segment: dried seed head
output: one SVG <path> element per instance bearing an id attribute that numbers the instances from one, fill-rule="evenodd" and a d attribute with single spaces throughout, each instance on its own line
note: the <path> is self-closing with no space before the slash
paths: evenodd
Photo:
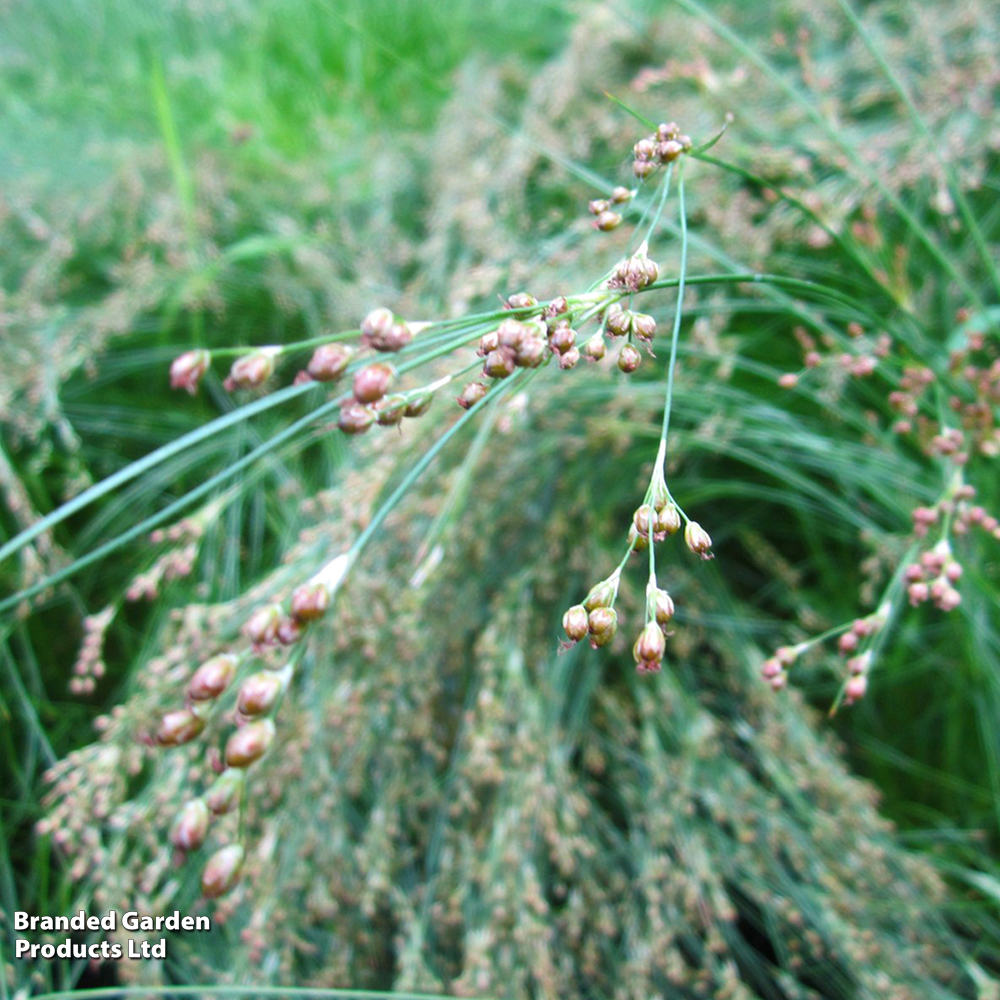
<path id="1" fill-rule="evenodd" d="M 600 213 L 594 220 L 593 225 L 598 231 L 607 232 L 615 229 L 622 223 L 622 215 L 613 211 L 608 210 Z"/>
<path id="2" fill-rule="evenodd" d="M 324 616 L 329 606 L 330 600 L 330 594 L 328 588 L 321 583 L 308 583 L 301 585 L 293 592 L 290 603 L 291 616 L 301 622 L 314 621 Z"/>
<path id="3" fill-rule="evenodd" d="M 617 615 L 613 609 L 606 607 L 598 607 L 589 613 L 588 620 L 588 627 L 591 645 L 595 648 L 601 647 L 611 642 L 617 630 Z"/>
<path id="4" fill-rule="evenodd" d="M 412 418 L 422 416 L 429 408 L 434 398 L 432 393 L 427 392 L 408 396 L 409 400 L 404 411 L 404 416 Z"/>
<path id="5" fill-rule="evenodd" d="M 569 639 L 575 642 L 580 640 L 587 636 L 589 629 L 589 621 L 587 609 L 582 605 L 576 605 L 566 610 L 562 621 L 563 627 Z"/>
<path id="6" fill-rule="evenodd" d="M 275 733 L 275 725 L 271 719 L 262 719 L 250 723 L 238 729 L 230 735 L 225 748 L 225 761 L 228 767 L 246 768 L 264 756 L 273 741 Z"/>
<path id="7" fill-rule="evenodd" d="M 212 813 L 220 815 L 229 813 L 239 806 L 245 782 L 245 772 L 238 768 L 227 768 L 215 781 L 204 795 L 205 802 Z"/>
<path id="8" fill-rule="evenodd" d="M 514 352 L 508 348 L 492 350 L 486 357 L 482 373 L 488 377 L 500 379 L 505 378 L 512 374 L 515 368 L 515 359 Z"/>
<path id="9" fill-rule="evenodd" d="M 394 394 L 382 398 L 373 405 L 376 422 L 381 426 L 394 426 L 402 422 L 408 404 L 405 396 L 401 394 Z"/>
<path id="10" fill-rule="evenodd" d="M 655 590 L 654 603 L 654 614 L 656 624 L 662 628 L 666 627 L 674 616 L 675 610 L 675 606 L 673 600 L 667 591 L 659 588 Z"/>
<path id="11" fill-rule="evenodd" d="M 203 376 L 208 369 L 211 361 L 210 353 L 206 350 L 192 350 L 182 354 L 173 361 L 170 368 L 170 380 L 171 388 L 178 389 L 185 389 L 189 394 L 194 395 Z"/>
<path id="12" fill-rule="evenodd" d="M 690 551 L 701 556 L 702 560 L 714 558 L 711 552 L 712 541 L 710 535 L 698 522 L 689 521 L 685 527 L 685 542 Z"/>
<path id="13" fill-rule="evenodd" d="M 577 334 L 569 325 L 559 325 L 551 333 L 549 339 L 550 347 L 555 351 L 562 354 L 575 346 Z"/>
<path id="14" fill-rule="evenodd" d="M 512 294 L 508 298 L 506 304 L 508 308 L 516 310 L 534 308 L 537 304 L 537 300 L 533 295 L 523 292 Z"/>
<path id="15" fill-rule="evenodd" d="M 375 419 L 375 415 L 372 409 L 354 402 L 349 402 L 342 405 L 339 413 L 338 424 L 339 429 L 345 433 L 352 435 L 364 433 L 370 428 Z"/>
<path id="16" fill-rule="evenodd" d="M 201 887 L 203 895 L 208 898 L 218 898 L 230 890 L 236 882 L 244 860 L 244 848 L 237 844 L 230 844 L 215 852 L 206 864 L 202 874 Z"/>
<path id="17" fill-rule="evenodd" d="M 279 673 L 262 671 L 248 677 L 241 683 L 237 700 L 238 709 L 244 716 L 253 717 L 270 712 L 276 704 L 284 688 L 283 678 Z"/>
<path id="18" fill-rule="evenodd" d="M 613 189 L 610 200 L 612 204 L 622 204 L 631 200 L 634 196 L 635 192 L 622 186 L 618 186 Z"/>
<path id="19" fill-rule="evenodd" d="M 237 389 L 256 388 L 263 384 L 274 372 L 274 361 L 275 349 L 264 349 L 238 358 L 232 365 L 230 372 L 223 384 L 227 392 Z"/>
<path id="20" fill-rule="evenodd" d="M 651 315 L 639 313 L 633 313 L 631 326 L 633 332 L 638 339 L 645 342 L 651 342 L 656 332 L 656 323 Z"/>
<path id="21" fill-rule="evenodd" d="M 469 382 L 463 389 L 457 399 L 458 404 L 464 409 L 470 409 L 483 399 L 486 395 L 488 391 L 488 387 L 484 384 L 479 382 Z"/>
<path id="22" fill-rule="evenodd" d="M 354 352 L 352 348 L 339 344 L 326 344 L 319 347 L 315 350 L 307 366 L 308 374 L 317 381 L 324 382 L 335 380 L 342 375 L 348 366 Z"/>
<path id="23" fill-rule="evenodd" d="M 560 355 L 558 357 L 559 368 L 565 370 L 572 369 L 579 363 L 581 356 L 579 349 L 574 346 Z"/>
<path id="24" fill-rule="evenodd" d="M 356 372 L 353 383 L 353 394 L 356 401 L 360 403 L 371 403 L 381 398 L 388 390 L 395 378 L 395 372 L 391 365 L 384 363 L 374 363 Z"/>
<path id="25" fill-rule="evenodd" d="M 190 742 L 199 736 L 205 727 L 205 720 L 190 709 L 181 709 L 166 713 L 162 718 L 155 737 L 156 742 L 162 746 L 179 746 Z"/>
<path id="26" fill-rule="evenodd" d="M 202 664 L 191 677 L 187 689 L 187 696 L 194 701 L 203 701 L 215 699 L 225 691 L 235 675 L 237 664 L 236 658 L 228 654 L 221 654 L 211 658 Z"/>
<path id="27" fill-rule="evenodd" d="M 256 646 L 272 645 L 276 640 L 278 627 L 281 619 L 281 608 L 276 605 L 268 605 L 255 610 L 244 625 L 242 630 L 244 635 Z"/>
<path id="28" fill-rule="evenodd" d="M 182 808 L 173 825 L 170 836 L 171 843 L 180 850 L 188 851 L 197 850 L 203 843 L 207 834 L 211 816 L 207 804 L 201 799 L 196 799 L 189 802 Z"/>
<path id="29" fill-rule="evenodd" d="M 616 266 L 608 283 L 608 288 L 623 288 L 632 291 L 637 291 L 649 285 L 657 280 L 659 274 L 658 265 L 646 255 L 646 244 L 644 243 L 638 252 Z"/>
<path id="30" fill-rule="evenodd" d="M 641 356 L 638 350 L 632 344 L 624 343 L 621 348 L 618 355 L 617 362 L 619 368 L 622 372 L 631 373 L 635 371 L 641 364 Z"/>
<path id="31" fill-rule="evenodd" d="M 607 349 L 605 340 L 602 334 L 598 333 L 591 337 L 584 346 L 583 351 L 583 355 L 591 361 L 599 361 L 605 357 Z"/>
<path id="32" fill-rule="evenodd" d="M 681 519 L 680 514 L 676 506 L 672 503 L 668 502 L 657 510 L 654 520 L 654 533 L 658 534 L 673 535 L 678 531 L 681 525 Z"/>

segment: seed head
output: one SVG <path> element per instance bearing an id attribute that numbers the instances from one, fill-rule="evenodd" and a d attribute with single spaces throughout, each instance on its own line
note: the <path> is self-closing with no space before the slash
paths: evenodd
<path id="1" fill-rule="evenodd" d="M 211 815 L 208 807 L 203 799 L 195 799 L 187 803 L 181 810 L 174 823 L 170 836 L 172 844 L 180 850 L 188 851 L 197 850 L 203 843 L 207 834 Z"/>
<path id="2" fill-rule="evenodd" d="M 518 367 L 527 368 L 536 368 L 542 365 L 548 356 L 546 341 L 537 336 L 531 335 L 524 337 L 516 351 L 515 362 Z"/>
<path id="3" fill-rule="evenodd" d="M 634 658 L 640 665 L 654 662 L 659 663 L 665 651 L 665 638 L 662 629 L 654 622 L 649 622 L 643 629 L 635 643 L 633 649 Z"/>
<path id="4" fill-rule="evenodd" d="M 481 336 L 477 353 L 480 357 L 485 357 L 491 352 L 495 350 L 499 347 L 499 335 L 498 331 L 491 331 Z"/>
<path id="5" fill-rule="evenodd" d="M 604 646 L 611 642 L 617 630 L 617 614 L 613 609 L 606 607 L 598 607 L 589 613 L 588 620 L 591 647 L 596 648 Z"/>
<path id="6" fill-rule="evenodd" d="M 657 509 L 654 520 L 654 534 L 674 535 L 681 527 L 681 518 L 678 509 L 671 501 Z"/>
<path id="7" fill-rule="evenodd" d="M 239 805 L 245 782 L 245 772 L 238 768 L 227 768 L 215 781 L 204 795 L 205 802 L 212 813 L 220 815 L 229 813 Z"/>
<path id="8" fill-rule="evenodd" d="M 525 324 L 513 318 L 509 318 L 502 321 L 496 332 L 499 347 L 508 348 L 516 351 L 520 346 L 523 339 L 529 333 Z"/>
<path id="9" fill-rule="evenodd" d="M 307 366 L 308 374 L 317 381 L 324 382 L 335 380 L 341 376 L 346 369 L 354 353 L 352 349 L 344 345 L 338 344 L 326 344 L 319 347 L 315 350 Z"/>
<path id="10" fill-rule="evenodd" d="M 609 335 L 614 337 L 627 335 L 631 329 L 631 313 L 625 310 L 617 303 L 613 303 L 606 311 L 605 320 L 605 329 Z"/>
<path id="11" fill-rule="evenodd" d="M 639 313 L 632 313 L 632 331 L 639 340 L 645 342 L 651 342 L 656 332 L 656 323 L 651 315 Z"/>
<path id="12" fill-rule="evenodd" d="M 208 898 L 218 898 L 230 890 L 236 882 L 244 860 L 244 848 L 236 843 L 222 848 L 212 855 L 202 872 L 201 887 L 203 895 Z"/>
<path id="13" fill-rule="evenodd" d="M 609 209 L 600 213 L 594 220 L 593 225 L 598 231 L 607 232 L 615 229 L 622 223 L 622 215 Z"/>
<path id="14" fill-rule="evenodd" d="M 550 335 L 549 340 L 550 347 L 559 354 L 563 354 L 575 346 L 577 336 L 576 331 L 567 325 L 556 326 Z"/>
<path id="15" fill-rule="evenodd" d="M 653 173 L 657 169 L 657 164 L 649 160 L 642 160 L 636 159 L 632 166 L 633 172 L 637 179 L 643 179 Z"/>
<path id="16" fill-rule="evenodd" d="M 240 685 L 237 702 L 238 709 L 244 716 L 253 717 L 270 712 L 276 704 L 284 688 L 283 678 L 279 673 L 262 671 L 246 678 Z"/>
<path id="17" fill-rule="evenodd" d="M 598 216 L 609 210 L 609 201 L 606 199 L 594 199 L 589 202 L 588 207 L 589 212 L 593 215 Z"/>
<path id="18" fill-rule="evenodd" d="M 617 360 L 617 365 L 621 371 L 628 374 L 633 372 L 641 365 L 641 356 L 638 350 L 631 344 L 625 342 L 620 349 Z"/>
<path id="19" fill-rule="evenodd" d="M 657 588 L 655 592 L 654 601 L 654 615 L 656 624 L 662 628 L 666 628 L 673 617 L 675 612 L 675 608 L 674 601 L 666 590 Z"/>
<path id="20" fill-rule="evenodd" d="M 689 521 L 685 527 L 685 542 L 689 550 L 707 560 L 713 558 L 711 551 L 712 541 L 710 535 L 698 522 Z"/>
<path id="21" fill-rule="evenodd" d="M 644 243 L 637 253 L 618 264 L 614 270 L 608 282 L 608 288 L 620 288 L 637 291 L 655 282 L 659 275 L 658 265 L 646 255 L 646 244 Z"/>
<path id="22" fill-rule="evenodd" d="M 407 398 L 401 394 L 394 394 L 384 397 L 375 403 L 372 408 L 375 414 L 375 420 L 381 426 L 394 426 L 402 422 L 407 406 Z"/>
<path id="23" fill-rule="evenodd" d="M 671 139 L 657 144 L 657 155 L 661 162 L 666 163 L 673 162 L 684 150 L 683 145 L 676 140 Z"/>
<path id="24" fill-rule="evenodd" d="M 543 316 L 549 325 L 555 325 L 559 317 L 563 315 L 569 311 L 569 304 L 566 296 L 560 295 L 552 300 L 543 312 Z"/>
<path id="25" fill-rule="evenodd" d="M 633 523 L 639 534 L 647 536 L 649 532 L 650 520 L 653 515 L 652 508 L 647 504 L 642 504 L 634 511 L 633 518 Z"/>
<path id="26" fill-rule="evenodd" d="M 354 376 L 353 389 L 354 399 L 360 403 L 371 403 L 381 398 L 388 390 L 395 378 L 395 372 L 391 365 L 384 363 L 376 363 L 359 370 Z"/>
<path id="27" fill-rule="evenodd" d="M 257 608 L 243 626 L 243 634 L 256 646 L 273 645 L 277 638 L 277 632 L 281 619 L 281 608 L 275 604 Z"/>
<path id="28" fill-rule="evenodd" d="M 662 123 L 658 126 L 655 135 L 656 142 L 661 142 L 678 139 L 679 131 L 679 127 L 675 121 L 668 123 Z"/>
<path id="29" fill-rule="evenodd" d="M 649 539 L 648 535 L 641 534 L 634 523 L 630 525 L 627 538 L 629 546 L 634 552 L 641 552 L 646 550 L 649 545 Z"/>
<path id="30" fill-rule="evenodd" d="M 515 368 L 515 356 L 513 351 L 508 348 L 492 350 L 486 357 L 482 373 L 488 377 L 500 379 L 505 378 L 512 374 Z"/>
<path id="31" fill-rule="evenodd" d="M 171 388 L 178 389 L 185 389 L 189 394 L 194 395 L 203 376 L 208 369 L 211 361 L 210 353 L 206 350 L 192 350 L 182 354 L 173 361 L 170 368 L 170 380 Z"/>
<path id="32" fill-rule="evenodd" d="M 221 654 L 208 660 L 197 669 L 190 679 L 187 690 L 188 697 L 193 701 L 205 701 L 215 699 L 224 692 L 235 676 L 237 661 L 233 655 Z"/>
<path id="33" fill-rule="evenodd" d="M 274 361 L 275 349 L 264 349 L 238 358 L 233 364 L 229 374 L 223 384 L 227 392 L 237 389 L 256 388 L 263 384 L 274 372 Z"/>
<path id="34" fill-rule="evenodd" d="M 470 409 L 483 399 L 488 392 L 488 388 L 485 384 L 478 382 L 469 382 L 463 389 L 457 399 L 458 404 L 464 409 Z"/>
<path id="35" fill-rule="evenodd" d="M 162 746 L 178 746 L 186 744 L 198 737 L 205 728 L 205 720 L 190 709 L 186 708 L 169 712 L 162 717 L 155 738 L 157 743 Z"/>
<path id="36" fill-rule="evenodd" d="M 623 186 L 618 186 L 613 189 L 610 199 L 612 204 L 622 204 L 630 201 L 634 196 L 635 192 Z"/>
<path id="37" fill-rule="evenodd" d="M 523 292 L 512 294 L 508 298 L 506 304 L 509 309 L 518 310 L 533 308 L 537 305 L 537 300 L 533 295 Z"/>
<path id="38" fill-rule="evenodd" d="M 371 426 L 375 418 L 374 411 L 370 408 L 354 402 L 348 402 L 341 406 L 338 421 L 338 428 L 345 433 L 355 435 L 366 432 Z"/>
<path id="39" fill-rule="evenodd" d="M 365 317 L 360 326 L 362 336 L 370 338 L 382 335 L 392 326 L 394 319 L 392 312 L 383 306 L 369 312 Z"/>
<path id="40" fill-rule="evenodd" d="M 244 768 L 255 762 L 264 756 L 273 741 L 275 733 L 274 722 L 270 719 L 262 719 L 250 723 L 233 732 L 227 742 L 225 750 L 225 761 L 228 767 Z"/>
<path id="41" fill-rule="evenodd" d="M 420 393 L 409 397 L 409 401 L 404 411 L 404 416 L 412 418 L 422 416 L 429 408 L 434 398 L 432 393 Z"/>
<path id="42" fill-rule="evenodd" d="M 600 361 L 605 357 L 607 349 L 603 334 L 599 333 L 591 337 L 584 346 L 582 354 L 590 361 Z"/>
<path id="43" fill-rule="evenodd" d="M 588 612 L 583 605 L 576 605 L 566 610 L 562 621 L 563 627 L 569 639 L 575 642 L 581 640 L 588 634 L 589 628 Z"/>
<path id="44" fill-rule="evenodd" d="M 612 579 L 606 579 L 597 584 L 590 590 L 583 603 L 585 609 L 589 612 L 602 607 L 608 607 L 616 597 L 616 589 Z"/>
<path id="45" fill-rule="evenodd" d="M 328 588 L 321 583 L 308 583 L 301 585 L 293 592 L 290 603 L 291 616 L 301 622 L 313 621 L 324 616 L 329 606 L 330 600 L 330 594 Z"/>
<path id="46" fill-rule="evenodd" d="M 579 363 L 581 356 L 579 349 L 574 346 L 558 356 L 558 360 L 559 368 L 563 370 L 573 369 Z"/>
<path id="47" fill-rule="evenodd" d="M 868 680 L 867 675 L 862 673 L 851 676 L 846 683 L 844 690 L 844 702 L 849 705 L 861 699 L 866 693 L 868 685 Z"/>

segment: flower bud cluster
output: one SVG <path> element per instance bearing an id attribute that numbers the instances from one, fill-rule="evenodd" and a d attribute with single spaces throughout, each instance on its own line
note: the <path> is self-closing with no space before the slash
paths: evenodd
<path id="1" fill-rule="evenodd" d="M 634 158 L 633 165 L 633 172 L 637 178 L 643 179 L 649 176 L 661 166 L 671 163 L 681 155 L 690 151 L 692 144 L 690 137 L 681 133 L 677 123 L 661 123 L 655 132 L 637 142 L 633 149 Z"/>
<path id="2" fill-rule="evenodd" d="M 947 612 L 956 609 L 961 602 L 961 595 L 955 586 L 962 574 L 962 566 L 954 559 L 948 539 L 943 539 L 931 549 L 922 553 L 918 560 L 906 567 L 904 574 L 907 585 L 907 596 L 912 607 L 930 601 L 940 610 Z"/>
<path id="3" fill-rule="evenodd" d="M 659 276 L 658 264 L 647 256 L 648 245 L 644 242 L 637 252 L 615 266 L 607 283 L 607 287 L 613 289 L 624 289 L 631 292 L 636 292 L 648 286 L 657 280 Z"/>
<path id="4" fill-rule="evenodd" d="M 608 645 L 617 633 L 618 619 L 613 607 L 618 591 L 619 574 L 617 573 L 595 585 L 581 604 L 575 605 L 568 609 L 563 617 L 563 626 L 569 641 L 565 646 L 570 646 L 585 638 L 589 638 L 590 646 L 595 649 Z"/>
<path id="5" fill-rule="evenodd" d="M 588 209 L 590 214 L 594 216 L 593 225 L 596 230 L 607 232 L 616 228 L 622 223 L 622 216 L 615 208 L 626 203 L 634 197 L 635 191 L 621 186 L 614 188 L 609 198 L 603 199 L 595 199 L 589 202 Z"/>
<path id="6" fill-rule="evenodd" d="M 633 336 L 645 344 L 650 345 L 656 333 L 656 323 L 653 317 L 646 314 L 623 309 L 619 303 L 612 303 L 605 312 L 604 321 L 604 330 L 610 337 Z"/>

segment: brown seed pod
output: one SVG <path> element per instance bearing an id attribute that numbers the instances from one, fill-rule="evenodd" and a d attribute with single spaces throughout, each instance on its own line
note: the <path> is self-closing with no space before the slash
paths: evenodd
<path id="1" fill-rule="evenodd" d="M 626 373 L 632 373 L 641 365 L 641 356 L 639 352 L 633 345 L 627 343 L 622 345 L 618 355 L 617 363 L 620 370 Z"/>
<path id="2" fill-rule="evenodd" d="M 391 365 L 384 363 L 375 363 L 362 368 L 355 374 L 353 384 L 353 394 L 356 401 L 360 403 L 371 403 L 381 398 L 388 390 L 395 379 L 395 372 Z"/>
<path id="3" fill-rule="evenodd" d="M 237 708 L 244 715 L 250 717 L 262 715 L 271 711 L 277 703 L 284 687 L 283 679 L 278 673 L 261 671 L 248 677 L 241 683 L 237 700 Z"/>
<path id="4" fill-rule="evenodd" d="M 192 676 L 187 686 L 187 696 L 194 701 L 205 701 L 215 699 L 224 692 L 231 682 L 236 672 L 237 660 L 233 655 L 221 654 L 209 659 L 198 668 Z"/>
<path id="5" fill-rule="evenodd" d="M 587 609 L 582 605 L 575 605 L 567 610 L 563 616 L 562 625 L 568 637 L 573 641 L 578 641 L 586 637 L 589 631 L 589 619 Z"/>
<path id="6" fill-rule="evenodd" d="M 211 815 L 207 804 L 201 799 L 195 799 L 187 803 L 181 810 L 175 821 L 170 834 L 171 843 L 180 850 L 187 851 L 197 850 L 203 843 L 207 835 Z"/>
<path id="7" fill-rule="evenodd" d="M 264 756 L 273 741 L 275 733 L 275 725 L 271 719 L 262 719 L 250 723 L 238 729 L 230 735 L 225 748 L 225 761 L 228 767 L 247 767 Z"/>
<path id="8" fill-rule="evenodd" d="M 488 392 L 488 388 L 485 384 L 478 382 L 469 382 L 463 389 L 457 399 L 458 404 L 464 409 L 469 409 L 484 398 Z"/>
<path id="9" fill-rule="evenodd" d="M 245 772 L 237 768 L 227 768 L 215 781 L 204 795 L 204 801 L 212 813 L 220 815 L 229 813 L 239 805 L 245 783 Z"/>
<path id="10" fill-rule="evenodd" d="M 364 433 L 370 428 L 375 419 L 375 415 L 371 408 L 359 404 L 355 402 L 349 402 L 341 406 L 338 422 L 339 429 L 345 433 L 353 435 Z"/>
<path id="11" fill-rule="evenodd" d="M 308 374 L 317 381 L 326 382 L 335 380 L 341 376 L 348 366 L 354 352 L 352 348 L 339 344 L 326 344 L 319 347 L 315 350 L 307 366 Z"/>
<path id="12" fill-rule="evenodd" d="M 156 742 L 162 746 L 179 746 L 190 742 L 199 736 L 205 727 L 205 720 L 190 709 L 181 709 L 166 713 L 162 718 L 155 737 Z"/>
<path id="13" fill-rule="evenodd" d="M 201 887 L 203 895 L 208 898 L 218 898 L 230 890 L 236 882 L 244 860 L 244 848 L 236 843 L 226 846 L 215 852 L 206 864 L 202 874 Z"/>
<path id="14" fill-rule="evenodd" d="M 301 622 L 305 622 L 317 620 L 325 615 L 330 603 L 330 594 L 328 588 L 322 583 L 307 583 L 301 585 L 293 592 L 290 603 L 291 616 Z"/>

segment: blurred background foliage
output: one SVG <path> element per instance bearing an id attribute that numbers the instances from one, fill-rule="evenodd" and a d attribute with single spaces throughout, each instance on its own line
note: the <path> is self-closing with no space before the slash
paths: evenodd
<path id="1" fill-rule="evenodd" d="M 692 291 L 681 354 L 669 475 L 672 491 L 716 538 L 716 562 L 670 566 L 679 624 L 663 676 L 635 677 L 625 632 L 611 651 L 557 653 L 560 613 L 616 565 L 656 449 L 663 359 L 629 382 L 602 366 L 546 375 L 452 443 L 366 556 L 331 627 L 311 638 L 303 678 L 280 718 L 281 749 L 260 766 L 251 808 L 251 869 L 210 938 L 175 937 L 165 967 L 5 964 L 3 993 L 105 982 L 288 984 L 438 991 L 483 997 L 995 997 L 1000 809 L 1000 631 L 996 542 L 968 537 L 961 609 L 908 611 L 882 652 L 864 702 L 826 720 L 838 683 L 821 657 L 795 669 L 791 695 L 769 695 L 756 674 L 772 648 L 869 611 L 904 549 L 912 508 L 940 494 L 943 470 L 889 433 L 891 376 L 851 385 L 826 369 L 790 395 L 775 380 L 802 363 L 793 329 L 842 330 L 838 308 L 738 286 Z M 914 95 L 917 123 L 840 4 L 442 2 L 6 0 L 0 63 L 0 520 L 7 537 L 131 461 L 236 406 L 212 376 L 194 400 L 167 389 L 168 362 L 186 347 L 282 343 L 353 327 L 376 304 L 420 320 L 494 307 L 497 295 L 527 288 L 541 298 L 585 288 L 626 250 L 628 234 L 594 234 L 585 201 L 627 177 L 627 151 L 643 131 L 605 90 L 654 120 L 675 119 L 700 142 L 735 114 L 717 155 L 796 197 L 841 239 L 746 175 L 693 163 L 688 175 L 693 274 L 754 269 L 812 279 L 848 292 L 893 333 L 898 363 L 944 364 L 961 335 L 957 307 L 981 324 L 997 301 L 987 260 L 998 242 L 996 5 L 874 2 L 859 11 L 869 39 Z M 448 414 L 441 400 L 425 423 L 351 443 L 317 426 L 238 471 L 214 493 L 192 570 L 149 601 L 123 601 L 128 584 L 165 551 L 145 538 L 47 592 L 35 610 L 2 623 L 2 909 L 194 907 L 197 863 L 174 869 L 164 832 L 185 792 L 205 778 L 198 751 L 152 754 L 135 739 L 179 694 L 197 658 L 230 642 L 251 608 L 344 547 Z M 177 499 L 310 411 L 301 398 L 257 415 L 157 466 L 0 565 L 2 595 L 41 580 Z M 103 642 L 106 674 L 87 698 L 66 693 L 88 614 L 115 608 Z M 998 481 L 986 462 L 969 470 L 987 510 L 1000 510 Z M 670 211 L 654 254 L 667 275 L 677 266 Z M 964 192 L 989 251 L 980 253 L 953 201 Z M 623 615 L 638 621 L 643 573 L 623 591 Z M 673 303 L 667 294 L 643 305 L 665 324 Z M 55 797 L 44 772 L 66 758 Z"/>

